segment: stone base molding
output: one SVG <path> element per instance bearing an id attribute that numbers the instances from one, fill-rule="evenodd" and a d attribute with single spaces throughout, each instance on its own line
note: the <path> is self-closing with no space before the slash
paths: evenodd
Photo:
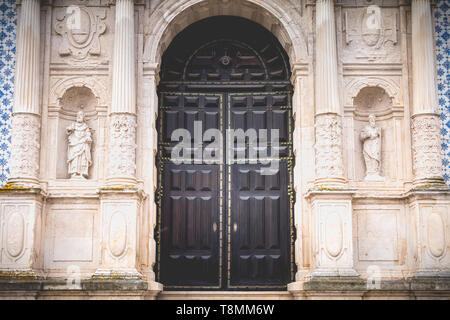
<path id="1" fill-rule="evenodd" d="M 422 279 L 412 278 L 396 280 L 381 280 L 375 283 L 361 279 L 337 278 L 315 279 L 301 283 L 297 282 L 288 285 L 288 289 L 296 300 L 367 300 L 390 299 L 412 300 L 433 299 L 448 299 L 450 296 L 450 278 L 435 278 L 424 278 Z"/>
<path id="2" fill-rule="evenodd" d="M 344 176 L 343 161 L 342 122 L 341 118 L 338 114 L 332 113 L 326 113 L 322 114 L 316 115 L 315 132 L 315 159 L 316 177 L 315 186 L 334 187 L 344 187 L 346 182 Z"/>
<path id="3" fill-rule="evenodd" d="M 439 115 L 432 113 L 422 113 L 412 116 L 412 122 L 411 126 L 412 130 L 412 150 L 413 158 L 414 184 L 417 186 L 431 186 L 436 184 L 440 185 L 444 185 L 442 174 L 441 141 L 440 134 L 440 124 Z"/>
<path id="4" fill-rule="evenodd" d="M 81 280 L 78 284 L 68 283 L 67 281 L 55 280 L 19 281 L 0 281 L 0 300 L 6 299 L 53 300 L 63 299 L 66 300 L 126 300 L 154 300 L 163 288 L 160 284 L 151 284 L 141 280 Z"/>
<path id="5" fill-rule="evenodd" d="M 41 119 L 39 115 L 28 113 L 15 113 L 12 118 L 11 147 L 10 170 L 11 174 L 8 182 L 17 185 L 29 188 L 30 187 L 38 187 L 39 185 L 40 130 L 40 125 Z"/>
<path id="6" fill-rule="evenodd" d="M 27 280 L 38 279 L 42 277 L 42 269 L 43 251 L 40 244 L 41 234 L 43 195 L 39 189 L 27 189 L 23 188 L 17 189 L 11 187 L 7 189 L 3 188 L 0 197 L 0 279 L 7 280 Z"/>
<path id="7" fill-rule="evenodd" d="M 115 113 L 110 115 L 109 130 L 108 160 L 109 158 L 108 166 L 109 174 L 107 180 L 107 185 L 123 186 L 136 184 L 136 130 L 137 125 L 136 120 L 136 115 L 125 113 Z"/>

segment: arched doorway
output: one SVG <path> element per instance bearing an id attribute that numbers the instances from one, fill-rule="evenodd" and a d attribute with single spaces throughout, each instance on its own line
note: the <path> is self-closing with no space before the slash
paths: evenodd
<path id="1" fill-rule="evenodd" d="M 293 279 L 294 272 L 293 249 L 294 240 L 293 223 L 293 174 L 292 132 L 293 128 L 289 64 L 287 56 L 274 36 L 260 25 L 242 18 L 219 16 L 193 23 L 176 37 L 163 55 L 159 87 L 158 152 L 157 160 L 158 174 L 158 192 L 157 257 L 156 270 L 157 280 L 163 284 L 166 290 L 234 289 L 239 290 L 283 290 Z M 173 141 L 172 134 L 181 127 L 189 134 L 188 146 L 181 151 L 181 163 L 174 163 L 174 151 L 180 146 L 179 141 Z M 255 162 L 251 141 L 260 146 L 265 140 L 264 133 L 266 129 L 270 153 Z M 232 142 L 233 155 L 229 157 L 216 146 L 217 138 L 211 135 L 211 129 L 220 131 L 223 147 Z M 262 169 L 269 167 L 269 163 L 279 169 L 269 174 Z M 273 132 L 278 132 L 278 146 L 273 144 L 275 136 Z M 213 161 L 205 161 L 205 154 L 213 155 Z M 239 130 L 235 136 L 229 135 L 230 130 Z M 235 158 L 238 154 L 245 155 L 239 161 Z M 252 129 L 258 136 L 250 135 Z"/>

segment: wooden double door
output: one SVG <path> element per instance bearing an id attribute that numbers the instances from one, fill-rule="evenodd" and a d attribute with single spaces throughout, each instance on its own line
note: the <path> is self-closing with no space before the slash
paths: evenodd
<path id="1" fill-rule="evenodd" d="M 159 136 L 157 161 L 158 171 L 158 219 L 156 231 L 157 251 L 156 276 L 166 290 L 283 290 L 293 279 L 294 270 L 293 255 L 294 234 L 293 230 L 292 131 L 293 127 L 289 63 L 285 53 L 274 36 L 264 28 L 250 21 L 240 18 L 223 16 L 202 20 L 183 30 L 174 40 L 163 56 L 158 94 L 159 104 L 157 128 Z M 188 148 L 183 163 L 175 163 L 173 157 L 174 149 L 180 144 L 180 139 L 173 141 L 172 136 L 179 128 L 189 133 Z M 256 134 L 258 152 L 260 144 L 265 139 L 269 148 L 268 154 L 259 154 L 254 162 L 254 139 L 245 135 L 250 129 Z M 218 139 L 209 133 L 220 132 L 221 148 L 210 147 Z M 215 161 L 205 161 L 204 154 L 219 154 Z M 278 143 L 273 145 L 272 132 L 278 132 Z M 270 174 L 262 169 L 270 167 L 279 169 Z M 237 136 L 226 134 L 235 129 L 241 129 Z M 235 156 L 244 154 L 244 160 L 237 161 Z"/>
<path id="2" fill-rule="evenodd" d="M 160 194 L 158 232 L 159 247 L 158 254 L 158 279 L 168 289 L 196 290 L 201 289 L 283 289 L 292 278 L 293 269 L 292 260 L 292 176 L 290 91 L 280 92 L 250 92 L 194 93 L 164 92 L 160 94 L 161 107 L 159 128 L 160 132 L 159 171 Z M 270 133 L 278 129 L 279 141 L 277 151 L 269 150 L 266 158 L 262 157 L 255 161 L 249 157 L 251 145 L 249 137 L 243 140 L 244 147 L 237 145 L 237 141 L 228 141 L 230 129 L 242 129 L 241 133 L 253 128 L 257 134 L 262 129 L 268 130 L 268 148 L 272 147 Z M 172 151 L 177 143 L 171 140 L 172 133 L 179 128 L 186 129 L 192 139 L 192 151 L 190 155 L 182 155 L 183 163 L 174 164 Z M 207 163 L 202 156 L 214 140 L 207 133 L 209 129 L 217 129 L 222 135 L 222 148 L 213 150 L 219 154 L 220 161 Z M 244 158 L 237 159 L 239 148 L 244 150 Z M 276 169 L 272 172 L 263 171 L 271 165 Z M 194 141 L 200 132 L 202 138 L 200 143 Z M 201 122 L 201 130 L 193 124 Z M 258 143 L 264 138 L 257 135 Z M 227 157 L 226 150 L 231 150 Z"/>

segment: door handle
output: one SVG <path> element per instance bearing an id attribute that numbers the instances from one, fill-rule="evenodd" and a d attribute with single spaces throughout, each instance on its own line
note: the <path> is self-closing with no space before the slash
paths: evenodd
<path id="1" fill-rule="evenodd" d="M 236 222 L 234 223 L 233 224 L 233 232 L 237 232 L 238 226 Z"/>
<path id="2" fill-rule="evenodd" d="M 217 230 L 217 223 L 214 222 L 213 225 L 213 232 L 216 232 Z"/>

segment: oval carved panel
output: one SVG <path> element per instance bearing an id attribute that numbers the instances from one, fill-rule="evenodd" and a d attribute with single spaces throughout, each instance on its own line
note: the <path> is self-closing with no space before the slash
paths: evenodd
<path id="1" fill-rule="evenodd" d="M 20 212 L 16 211 L 10 215 L 6 227 L 7 232 L 6 241 L 6 245 L 7 251 L 10 256 L 15 257 L 19 256 L 23 249 L 24 245 L 25 223 L 23 215 Z"/>
<path id="2" fill-rule="evenodd" d="M 363 14 L 361 25 L 361 35 L 363 40 L 368 46 L 372 47 L 378 44 L 381 37 L 381 15 L 375 11 L 368 11 Z"/>
<path id="3" fill-rule="evenodd" d="M 445 250 L 445 226 L 444 222 L 440 213 L 434 211 L 427 217 L 427 231 L 428 245 L 430 252 L 433 256 L 437 258 L 443 255 Z"/>
<path id="4" fill-rule="evenodd" d="M 113 256 L 117 257 L 121 256 L 124 252 L 126 247 L 127 241 L 127 225 L 126 220 L 124 216 L 121 212 L 115 212 L 111 217 L 110 221 L 109 232 L 109 249 Z"/>
<path id="5" fill-rule="evenodd" d="M 343 245 L 343 231 L 342 220 L 339 214 L 334 212 L 328 214 L 325 225 L 325 243 L 328 254 L 333 257 L 337 257 L 341 253 Z"/>
<path id="6" fill-rule="evenodd" d="M 89 12 L 82 8 L 76 10 L 75 14 L 78 19 L 77 23 L 79 28 L 69 28 L 68 30 L 69 34 L 69 38 L 74 46 L 83 46 L 88 45 L 92 37 L 91 29 L 95 29 L 95 23 L 92 27 L 91 25 L 93 22 L 89 13 Z"/>

